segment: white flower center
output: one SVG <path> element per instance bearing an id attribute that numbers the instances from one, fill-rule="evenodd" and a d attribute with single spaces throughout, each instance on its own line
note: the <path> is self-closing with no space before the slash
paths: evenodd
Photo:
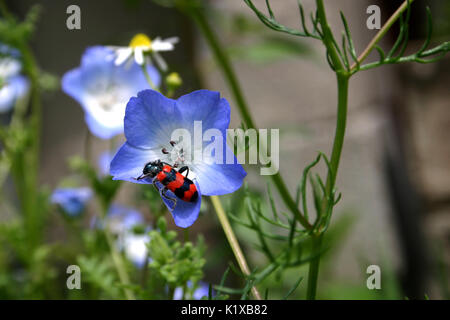
<path id="1" fill-rule="evenodd" d="M 178 141 L 170 141 L 166 146 L 162 148 L 162 155 L 160 160 L 168 163 L 178 169 L 184 166 L 188 166 L 190 170 L 189 177 L 191 180 L 195 178 L 195 172 L 192 171 L 192 165 L 191 167 L 192 159 L 192 150 L 190 142 L 185 142 L 182 140 Z"/>
<path id="2" fill-rule="evenodd" d="M 21 68 L 20 62 L 14 59 L 10 58 L 1 58 L 0 61 L 0 78 L 6 79 L 12 76 L 16 75 L 20 72 Z"/>
<path id="3" fill-rule="evenodd" d="M 117 126 L 123 123 L 123 121 L 127 100 L 130 96 L 128 88 L 106 79 L 101 79 L 89 87 L 88 104 L 90 107 L 92 115 L 100 122 L 109 127 Z"/>

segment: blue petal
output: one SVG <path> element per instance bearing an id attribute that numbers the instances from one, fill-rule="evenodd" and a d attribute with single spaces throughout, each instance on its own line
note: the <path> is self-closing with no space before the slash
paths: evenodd
<path id="1" fill-rule="evenodd" d="M 197 284 L 197 288 L 194 292 L 192 298 L 195 300 L 200 300 L 204 297 L 208 297 L 209 295 L 209 284 L 206 283 L 202 281 L 201 281 Z M 181 300 L 183 297 L 183 288 L 181 287 L 177 287 L 174 291 L 173 300 Z M 192 283 L 193 282 L 189 281 L 187 283 L 187 287 L 192 288 Z M 212 294 L 214 297 L 215 293 L 214 290 L 212 290 Z"/>
<path id="2" fill-rule="evenodd" d="M 107 215 L 107 220 L 118 220 L 120 224 L 120 228 L 124 230 L 131 230 L 135 226 L 144 223 L 144 220 L 140 212 L 132 208 L 121 206 L 122 205 L 113 204 L 109 209 Z"/>
<path id="3" fill-rule="evenodd" d="M 176 108 L 175 101 L 164 96 L 160 93 L 154 90 L 145 90 L 138 93 L 137 97 L 131 98 L 127 105 L 124 123 L 125 123 L 125 134 L 128 143 L 136 147 L 143 148 L 156 148 L 168 143 L 170 139 L 173 130 L 180 127 L 181 116 L 179 112 Z"/>
<path id="4" fill-rule="evenodd" d="M 6 84 L 0 88 L 0 113 L 8 111 L 13 108 L 17 100 L 22 98 L 27 92 L 29 88 L 29 82 L 27 78 L 20 75 L 16 75 L 16 76 L 6 79 Z"/>
<path id="5" fill-rule="evenodd" d="M 102 176 L 104 176 L 109 175 L 110 169 L 110 165 L 112 160 L 116 152 L 106 151 L 100 155 L 98 159 L 97 164 Z"/>
<path id="6" fill-rule="evenodd" d="M 190 202 L 184 201 L 178 198 L 172 191 L 168 190 L 166 195 L 171 198 L 178 199 L 174 208 L 174 202 L 163 197 L 162 198 L 164 203 L 171 213 L 177 226 L 182 228 L 186 228 L 192 225 L 197 219 L 200 211 L 201 201 L 201 191 L 198 185 L 194 179 L 194 182 L 197 188 L 198 196 L 197 200 L 194 202 Z M 161 183 L 157 182 L 156 185 L 159 191 L 163 186 Z"/>
<path id="7" fill-rule="evenodd" d="M 195 169 L 196 178 L 202 189 L 203 194 L 208 196 L 228 194 L 234 192 L 242 186 L 246 173 L 242 166 L 237 163 L 233 164 L 197 164 L 192 168 Z"/>
<path id="8" fill-rule="evenodd" d="M 76 216 L 80 214 L 84 209 L 87 203 L 92 196 L 92 191 L 88 188 L 85 187 L 81 188 L 65 188 L 55 189 L 52 195 L 51 199 L 52 203 L 59 204 L 65 212 L 71 216 Z"/>
<path id="9" fill-rule="evenodd" d="M 182 96 L 177 101 L 177 106 L 183 117 L 183 122 L 190 126 L 185 128 L 193 127 L 194 121 L 202 121 L 202 127 L 203 131 L 212 128 L 219 129 L 223 134 L 228 127 L 230 120 L 230 107 L 227 100 L 223 98 L 220 98 L 220 93 L 218 92 L 207 90 L 198 90 Z"/>
<path id="10" fill-rule="evenodd" d="M 204 297 L 209 297 L 209 284 L 201 281 L 198 283 L 198 287 L 195 291 L 193 295 L 193 299 L 196 300 L 200 300 Z M 213 289 L 211 293 L 213 297 L 215 294 L 214 290 Z"/>
<path id="11" fill-rule="evenodd" d="M 158 159 L 160 152 L 156 152 L 150 149 L 140 149 L 133 146 L 126 142 L 119 150 L 112 160 L 110 167 L 110 173 L 113 177 L 114 180 L 123 180 L 135 183 L 148 184 L 152 182 L 145 179 L 141 180 L 136 180 L 142 173 L 144 166 L 149 162 Z"/>
<path id="12" fill-rule="evenodd" d="M 116 66 L 114 62 L 112 50 L 105 47 L 96 46 L 87 49 L 82 58 L 81 66 L 68 72 L 63 76 L 62 83 L 62 90 L 76 100 L 83 108 L 86 113 L 86 120 L 89 120 L 88 125 L 93 134 L 103 139 L 108 139 L 118 134 L 123 132 L 123 118 L 128 100 L 140 91 L 150 87 L 140 67 L 135 63 L 129 66 Z M 155 85 L 159 85 L 160 81 L 160 76 L 156 69 L 149 65 L 147 69 Z M 109 113 L 103 108 L 108 107 L 107 103 L 111 103 L 111 107 L 115 106 L 115 113 Z"/>
<path id="13" fill-rule="evenodd" d="M 101 122 L 98 121 L 88 113 L 85 113 L 85 121 L 88 127 L 92 134 L 101 139 L 106 139 L 104 140 L 110 139 L 117 135 L 122 133 L 123 131 L 123 126 L 106 126 Z"/>

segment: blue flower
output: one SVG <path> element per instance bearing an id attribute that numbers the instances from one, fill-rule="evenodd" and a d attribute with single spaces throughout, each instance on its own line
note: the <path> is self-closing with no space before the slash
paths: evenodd
<path id="1" fill-rule="evenodd" d="M 114 204 L 110 208 L 107 214 L 105 221 L 106 226 L 113 234 L 117 236 L 116 244 L 119 250 L 123 251 L 128 259 L 139 268 L 143 267 L 148 257 L 148 249 L 146 245 L 150 240 L 148 233 L 149 229 L 148 227 L 145 234 L 135 234 L 133 229 L 137 226 L 141 225 L 145 222 L 141 213 L 134 209 Z"/>
<path id="2" fill-rule="evenodd" d="M 114 62 L 114 52 L 110 49 L 100 46 L 95 46 L 87 49 L 83 55 L 81 62 L 81 66 L 68 72 L 63 76 L 62 83 L 62 87 L 63 91 L 79 102 L 85 112 L 85 120 L 91 132 L 96 136 L 103 139 L 109 139 L 118 134 L 123 133 L 123 121 L 127 101 L 138 92 L 149 87 L 141 67 L 135 63 L 128 66 L 116 66 Z M 153 66 L 147 66 L 148 73 L 154 84 L 159 86 L 160 80 L 160 75 Z"/>
<path id="3" fill-rule="evenodd" d="M 137 234 L 129 232 L 124 235 L 123 240 L 123 244 L 122 244 L 124 252 L 126 256 L 136 267 L 141 268 L 145 266 L 146 260 L 148 264 L 152 260 L 148 256 L 148 251 L 147 244 L 150 240 L 150 236 L 147 233 L 143 234 Z"/>
<path id="4" fill-rule="evenodd" d="M 197 286 L 196 290 L 193 292 L 192 299 L 196 300 L 200 300 L 204 297 L 209 297 L 209 286 L 208 284 L 201 281 L 200 281 Z M 177 287 L 174 291 L 173 300 L 179 300 L 183 299 L 183 290 L 181 287 Z M 188 280 L 187 284 L 188 288 L 192 288 L 192 282 Z M 211 291 L 212 295 L 214 295 L 214 291 Z M 191 297 L 184 297 L 189 299 Z"/>
<path id="5" fill-rule="evenodd" d="M 153 90 L 145 90 L 138 93 L 137 97 L 131 98 L 127 105 L 124 123 L 126 142 L 117 153 L 111 163 L 111 174 L 115 180 L 124 180 L 136 183 L 153 183 L 148 179 L 136 180 L 142 173 L 146 163 L 159 159 L 172 165 L 176 161 L 180 167 L 187 164 L 190 170 L 189 177 L 196 184 L 199 195 L 197 201 L 193 202 L 178 200 L 175 206 L 173 202 L 163 197 L 163 201 L 173 216 L 177 226 L 185 228 L 193 224 L 197 218 L 200 211 L 201 195 L 220 195 L 233 192 L 241 187 L 246 173 L 227 146 L 226 141 L 226 130 L 229 126 L 230 116 L 230 108 L 226 99 L 220 97 L 220 93 L 207 90 L 199 90 L 183 96 L 176 100 L 172 100 Z M 173 148 L 172 133 L 177 129 L 184 129 L 194 137 L 195 121 L 201 121 L 201 134 L 210 129 L 215 129 L 223 136 L 222 150 L 216 150 L 210 153 L 204 152 L 200 161 L 195 159 L 195 140 L 193 148 L 190 141 L 177 141 Z M 231 154 L 231 161 L 215 162 L 215 155 L 216 151 L 222 151 L 223 155 Z M 202 140 L 199 145 L 202 149 L 211 142 Z M 166 194 L 171 198 L 177 197 L 170 191 Z M 161 189 L 161 185 L 157 183 L 157 188 Z"/>
<path id="6" fill-rule="evenodd" d="M 114 153 L 110 151 L 105 151 L 99 156 L 97 164 L 100 171 L 103 176 L 109 175 L 110 168 L 110 164 L 114 156 Z"/>
<path id="7" fill-rule="evenodd" d="M 3 44 L 0 44 L 0 114 L 11 110 L 18 100 L 24 97 L 28 91 L 29 87 L 29 82 L 27 78 L 20 74 L 22 66 L 19 60 L 20 54 L 17 50 L 9 47 Z"/>
<path id="8" fill-rule="evenodd" d="M 86 187 L 80 188 L 61 188 L 54 190 L 51 198 L 51 202 L 60 206 L 64 212 L 70 216 L 75 217 L 81 214 L 84 210 L 88 201 L 92 198 L 92 191 Z"/>
<path id="9" fill-rule="evenodd" d="M 118 235 L 123 234 L 130 230 L 132 230 L 134 226 L 145 223 L 142 214 L 138 211 L 132 208 L 127 207 L 115 204 L 113 204 L 108 211 L 106 221 L 107 226 L 113 233 Z"/>

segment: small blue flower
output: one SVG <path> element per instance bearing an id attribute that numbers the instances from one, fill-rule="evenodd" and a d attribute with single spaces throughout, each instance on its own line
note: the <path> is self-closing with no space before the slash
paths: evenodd
<path id="1" fill-rule="evenodd" d="M 3 44 L 0 44 L 0 113 L 4 113 L 12 109 L 18 100 L 25 96 L 29 88 L 29 82 L 27 78 L 20 74 L 22 66 L 19 60 L 20 54 L 17 50 L 9 47 Z"/>
<path id="2" fill-rule="evenodd" d="M 207 90 L 199 90 L 183 96 L 176 100 L 172 100 L 153 90 L 145 90 L 138 93 L 137 97 L 131 98 L 127 105 L 124 123 L 126 142 L 117 153 L 111 163 L 111 174 L 115 180 L 124 180 L 136 183 L 152 183 L 148 179 L 136 180 L 141 174 L 146 163 L 159 159 L 168 163 L 173 164 L 174 155 L 180 166 L 188 165 L 190 170 L 189 177 L 196 185 L 199 196 L 196 202 L 177 201 L 175 208 L 173 202 L 163 197 L 163 201 L 173 215 L 176 226 L 186 228 L 193 224 L 197 218 L 200 211 L 201 195 L 220 195 L 233 192 L 241 187 L 246 173 L 233 154 L 231 163 L 216 163 L 213 154 L 203 154 L 202 161 L 189 161 L 194 153 L 194 148 L 189 145 L 185 145 L 183 141 L 171 148 L 171 135 L 175 129 L 185 129 L 194 137 L 194 121 L 202 121 L 202 134 L 209 129 L 217 129 L 223 137 L 223 155 L 232 153 L 226 145 L 226 130 L 229 126 L 230 116 L 230 108 L 226 99 L 220 97 L 220 93 Z M 162 149 L 173 149 L 168 154 L 162 153 Z M 172 198 L 177 197 L 170 191 L 166 194 Z M 207 145 L 212 141 L 203 141 L 203 147 Z M 157 188 L 161 188 L 161 184 L 157 184 Z"/>
<path id="3" fill-rule="evenodd" d="M 127 101 L 139 91 L 150 87 L 139 64 L 134 63 L 128 66 L 116 66 L 114 62 L 114 53 L 110 48 L 99 46 L 95 46 L 87 49 L 83 55 L 81 62 L 81 66 L 68 72 L 63 76 L 62 83 L 62 88 L 65 93 L 69 95 L 80 103 L 85 112 L 85 120 L 91 132 L 96 136 L 103 139 L 109 139 L 118 134 L 123 133 L 123 121 Z M 160 76 L 156 69 L 151 66 L 147 66 L 148 73 L 154 84 L 158 86 L 160 82 Z"/>
<path id="4" fill-rule="evenodd" d="M 200 281 L 197 286 L 197 288 L 194 292 L 192 298 L 192 299 L 196 300 L 200 300 L 204 297 L 209 297 L 209 284 L 208 284 L 204 282 Z M 174 293 L 173 300 L 181 300 L 183 297 L 183 290 L 181 287 L 177 287 L 176 289 L 175 287 Z M 192 282 L 188 280 L 187 284 L 188 288 L 192 288 Z M 214 291 L 212 291 L 212 295 L 214 295 Z"/>
<path id="5" fill-rule="evenodd" d="M 113 158 L 115 153 L 109 151 L 105 151 L 99 156 L 97 164 L 100 171 L 103 176 L 109 175 L 110 169 L 110 164 Z"/>
<path id="6" fill-rule="evenodd" d="M 110 207 L 105 220 L 106 227 L 117 237 L 116 244 L 119 250 L 123 251 L 125 255 L 136 267 L 140 268 L 144 266 L 146 261 L 148 258 L 148 249 L 146 244 L 151 240 L 147 233 L 142 234 L 135 234 L 133 228 L 137 226 L 145 223 L 144 219 L 141 213 L 135 209 L 114 204 Z M 148 227 L 146 233 L 150 230 Z"/>
<path id="7" fill-rule="evenodd" d="M 81 214 L 84 210 L 88 201 L 92 198 L 92 191 L 86 187 L 80 188 L 60 188 L 55 190 L 52 195 L 51 200 L 52 203 L 57 204 L 62 208 L 64 212 L 70 216 L 75 217 Z"/>
<path id="8" fill-rule="evenodd" d="M 122 244 L 124 252 L 126 256 L 136 267 L 141 268 L 145 266 L 146 260 L 148 264 L 152 260 L 148 256 L 148 251 L 147 244 L 150 240 L 150 236 L 147 234 L 137 234 L 129 232 L 124 235 L 123 240 L 123 244 Z"/>
<path id="9" fill-rule="evenodd" d="M 123 234 L 130 230 L 132 230 L 134 226 L 145 223 L 142 214 L 138 211 L 132 208 L 127 207 L 115 204 L 112 204 L 107 214 L 106 221 L 107 227 L 114 233 L 118 235 Z"/>

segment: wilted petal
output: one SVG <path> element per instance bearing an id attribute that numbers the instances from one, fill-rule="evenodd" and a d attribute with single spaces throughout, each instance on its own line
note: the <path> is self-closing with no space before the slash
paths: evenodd
<path id="1" fill-rule="evenodd" d="M 156 62 L 156 63 L 162 71 L 167 71 L 168 67 L 167 64 L 164 59 L 159 53 L 155 51 L 153 54 L 152 54 Z"/>

